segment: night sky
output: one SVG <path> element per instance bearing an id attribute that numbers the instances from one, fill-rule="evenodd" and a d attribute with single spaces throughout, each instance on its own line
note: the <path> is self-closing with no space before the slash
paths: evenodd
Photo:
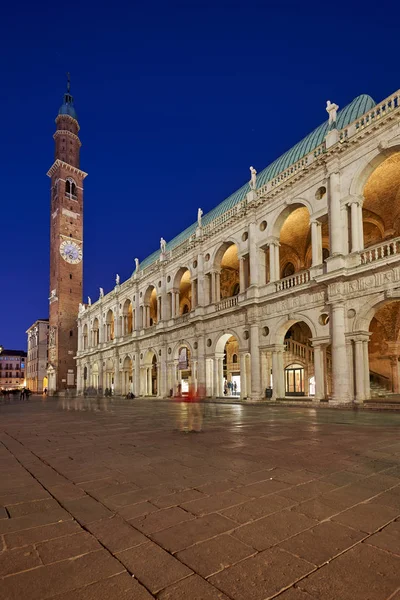
<path id="1" fill-rule="evenodd" d="M 71 71 L 71 88 L 81 128 L 81 168 L 89 174 L 85 181 L 84 206 L 84 296 L 97 300 L 99 286 L 110 292 L 118 272 L 123 282 L 134 271 L 134 257 L 142 259 L 158 248 L 161 235 L 168 241 L 196 220 L 198 206 L 207 212 L 248 180 L 250 164 L 259 171 L 326 119 L 325 103 L 328 98 L 343 107 L 359 94 L 368 93 L 378 102 L 400 88 L 398 37 L 399 5 L 362 2 L 223 2 L 219 0 L 174 2 L 116 2 L 109 3 L 79 2 L 8 3 L 2 10 L 1 60 L 1 205 L 0 344 L 8 348 L 26 348 L 26 329 L 38 318 L 48 317 L 49 212 L 50 182 L 46 174 L 54 159 L 54 121 L 66 87 L 65 71 Z"/>

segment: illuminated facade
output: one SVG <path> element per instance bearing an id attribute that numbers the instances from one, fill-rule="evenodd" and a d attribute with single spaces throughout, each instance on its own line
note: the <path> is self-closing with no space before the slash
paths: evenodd
<path id="1" fill-rule="evenodd" d="M 0 389 L 6 390 L 21 389 L 25 384 L 25 370 L 27 353 L 23 351 L 3 349 L 0 355 Z"/>
<path id="2" fill-rule="evenodd" d="M 163 397 L 186 389 L 190 382 L 210 397 L 236 395 L 256 402 L 270 396 L 272 401 L 299 396 L 336 403 L 361 402 L 375 395 L 399 392 L 400 308 L 400 91 L 377 105 L 369 96 L 360 96 L 336 114 L 335 104 L 328 106 L 329 119 L 217 207 L 156 252 L 139 264 L 132 276 L 91 305 L 81 306 L 78 318 L 78 391 L 110 387 L 117 395 L 133 391 L 136 395 Z"/>
<path id="3" fill-rule="evenodd" d="M 39 319 L 27 330 L 28 342 L 28 348 L 26 366 L 26 383 L 28 388 L 35 393 L 42 393 L 44 389 L 48 388 L 47 368 L 48 356 L 48 341 L 49 323 L 48 319 Z"/>

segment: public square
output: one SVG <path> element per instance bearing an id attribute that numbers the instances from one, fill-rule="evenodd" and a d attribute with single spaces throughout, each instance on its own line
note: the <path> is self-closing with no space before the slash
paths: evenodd
<path id="1" fill-rule="evenodd" d="M 28 402 L 15 401 L 0 405 L 0 472 L 0 600 L 147 600 L 261 600 L 278 597 L 282 600 L 399 600 L 400 596 L 400 413 L 232 404 L 206 404 L 203 433 L 193 434 L 175 430 L 182 405 L 154 400 L 59 400 L 34 397 Z"/>

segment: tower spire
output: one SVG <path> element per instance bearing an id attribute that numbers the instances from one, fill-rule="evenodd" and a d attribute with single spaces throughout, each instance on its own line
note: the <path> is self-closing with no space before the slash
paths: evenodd
<path id="1" fill-rule="evenodd" d="M 71 73 L 67 72 L 67 94 L 70 94 L 70 74 Z"/>

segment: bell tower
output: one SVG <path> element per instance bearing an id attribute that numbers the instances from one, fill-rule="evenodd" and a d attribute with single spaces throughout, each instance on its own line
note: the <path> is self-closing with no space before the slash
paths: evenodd
<path id="1" fill-rule="evenodd" d="M 49 313 L 48 370 L 48 380 L 49 394 L 76 388 L 76 367 L 75 360 L 78 344 L 77 319 L 79 305 L 82 301 L 83 263 L 83 182 L 87 174 L 80 170 L 80 151 L 79 126 L 72 96 L 70 92 L 70 82 L 68 73 L 67 89 L 56 119 L 56 130 L 53 137 L 55 142 L 55 160 L 47 174 L 51 180 L 50 237 L 50 280 Z"/>

